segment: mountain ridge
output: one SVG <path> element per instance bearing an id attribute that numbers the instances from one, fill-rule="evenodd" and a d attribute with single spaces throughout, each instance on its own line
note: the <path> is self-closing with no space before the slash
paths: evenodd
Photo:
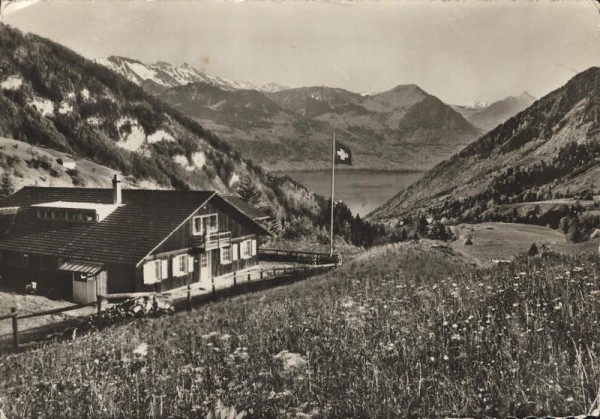
<path id="1" fill-rule="evenodd" d="M 566 196 L 586 189 L 586 183 L 600 172 L 600 67 L 592 67 L 575 76 L 563 86 L 540 99 L 530 106 L 469 145 L 449 159 L 440 163 L 424 175 L 422 179 L 403 192 L 395 196 L 369 216 L 381 220 L 422 212 L 434 213 L 440 216 L 459 216 L 471 206 L 489 207 L 488 203 L 481 205 L 484 200 L 492 200 L 494 205 L 515 202 L 546 196 Z"/>
<path id="2" fill-rule="evenodd" d="M 359 94 L 343 89 L 324 86 L 301 87 L 268 92 L 251 89 L 238 89 L 208 80 L 201 80 L 169 87 L 152 77 L 141 82 L 138 76 L 135 80 L 147 92 L 164 101 L 218 134 L 245 155 L 272 171 L 315 170 L 328 168 L 330 164 L 330 139 L 333 131 L 352 148 L 357 169 L 425 170 L 459 150 L 483 132 L 466 121 L 456 124 L 460 129 L 447 131 L 426 127 L 431 121 L 421 120 L 422 125 L 408 130 L 399 123 L 409 109 L 430 95 L 414 84 L 399 85 L 387 91 L 373 94 Z M 439 115 L 453 119 L 458 117 L 452 113 L 444 112 Z M 111 66 L 113 72 L 125 70 Z"/>
<path id="3" fill-rule="evenodd" d="M 517 96 L 510 96 L 492 103 L 486 103 L 485 106 L 471 106 L 465 105 L 461 106 L 457 105 L 451 107 L 463 115 L 466 119 L 474 125 L 487 132 L 494 128 L 534 103 L 537 99 L 526 91 Z"/>

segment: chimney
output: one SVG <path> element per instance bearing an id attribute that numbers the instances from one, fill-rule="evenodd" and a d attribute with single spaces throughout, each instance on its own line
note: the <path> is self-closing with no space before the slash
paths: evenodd
<path id="1" fill-rule="evenodd" d="M 122 204 L 122 200 L 121 181 L 116 173 L 112 181 L 113 189 L 113 204 L 116 205 L 120 205 Z"/>

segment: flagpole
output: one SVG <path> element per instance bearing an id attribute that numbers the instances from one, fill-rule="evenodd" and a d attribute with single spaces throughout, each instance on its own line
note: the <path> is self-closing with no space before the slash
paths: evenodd
<path id="1" fill-rule="evenodd" d="M 335 173 L 335 131 L 332 135 L 332 165 L 331 188 L 331 208 L 330 231 L 330 256 L 334 255 L 333 254 L 333 233 L 334 211 L 334 195 Z"/>

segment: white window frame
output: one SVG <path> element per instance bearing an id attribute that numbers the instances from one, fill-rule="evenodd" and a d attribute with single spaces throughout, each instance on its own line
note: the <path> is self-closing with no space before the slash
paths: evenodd
<path id="1" fill-rule="evenodd" d="M 160 282 L 161 275 L 161 271 L 162 263 L 160 259 L 158 260 L 153 260 L 145 263 L 143 269 L 143 281 L 145 285 L 148 285 Z"/>
<path id="2" fill-rule="evenodd" d="M 180 277 L 186 275 L 189 271 L 189 259 L 187 254 L 181 254 L 173 257 L 172 262 L 172 269 L 174 277 Z M 184 268 L 183 270 L 181 269 L 182 263 Z"/>
<path id="3" fill-rule="evenodd" d="M 230 264 L 232 261 L 232 248 L 230 247 L 224 247 L 220 249 L 220 263 L 223 265 Z"/>
<path id="4" fill-rule="evenodd" d="M 245 240 L 240 243 L 240 259 L 248 259 L 252 257 L 252 247 L 251 240 Z"/>
<path id="5" fill-rule="evenodd" d="M 192 231 L 193 235 L 201 235 L 205 234 L 204 227 L 204 219 L 208 219 L 214 217 L 215 221 L 214 226 L 207 226 L 207 229 L 206 233 L 211 233 L 218 232 L 218 213 L 214 213 L 210 214 L 197 216 L 194 216 L 192 220 Z M 196 220 L 200 220 L 200 227 L 201 228 L 197 229 Z"/>

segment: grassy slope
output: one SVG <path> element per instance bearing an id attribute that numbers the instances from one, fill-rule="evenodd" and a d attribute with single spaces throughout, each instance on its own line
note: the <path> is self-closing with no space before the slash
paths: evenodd
<path id="1" fill-rule="evenodd" d="M 72 176 L 58 163 L 56 159 L 72 159 L 71 155 L 48 148 L 38 147 L 21 141 L 0 137 L 0 166 L 9 167 L 13 174 L 13 183 L 16 190 L 29 185 L 64 187 L 74 186 L 101 187 L 107 188 L 111 186 L 112 177 L 120 172 L 84 158 L 74 158 L 77 164 L 78 180 L 79 184 L 75 185 Z M 158 189 L 159 185 L 149 180 L 138 181 L 132 177 L 121 177 L 124 181 L 124 187 L 129 188 L 140 187 L 154 189 Z M 36 168 L 29 163 L 34 158 L 46 158 L 50 163 L 52 172 L 43 168 Z M 13 161 L 12 166 L 7 163 L 11 160 Z"/>
<path id="2" fill-rule="evenodd" d="M 282 288 L 215 303 L 173 317 L 143 320 L 70 342 L 50 345 L 36 352 L 9 356 L 0 362 L 0 408 L 10 417 L 61 415 L 69 417 L 203 416 L 220 400 L 226 405 L 250 411 L 254 417 L 284 417 L 300 412 L 320 417 L 463 416 L 485 413 L 492 416 L 586 412 L 596 396 L 600 374 L 597 343 L 600 339 L 598 308 L 591 291 L 597 289 L 598 257 L 552 256 L 517 260 L 516 264 L 477 271 L 449 249 L 422 243 L 380 248 L 329 275 Z M 147 354 L 133 354 L 142 343 L 148 344 Z M 291 352 L 285 357 L 274 358 L 283 351 Z"/>
<path id="3" fill-rule="evenodd" d="M 470 256 L 484 264 L 488 264 L 495 259 L 505 260 L 512 259 L 514 255 L 526 252 L 534 242 L 539 246 L 543 244 L 553 249 L 560 248 L 566 244 L 566 237 L 560 232 L 547 227 L 523 224 L 509 223 L 499 223 L 490 222 L 478 224 L 460 224 L 454 228 L 455 233 L 460 239 L 451 243 L 451 247 L 456 251 Z M 472 245 L 464 245 L 466 236 L 472 236 Z"/>

